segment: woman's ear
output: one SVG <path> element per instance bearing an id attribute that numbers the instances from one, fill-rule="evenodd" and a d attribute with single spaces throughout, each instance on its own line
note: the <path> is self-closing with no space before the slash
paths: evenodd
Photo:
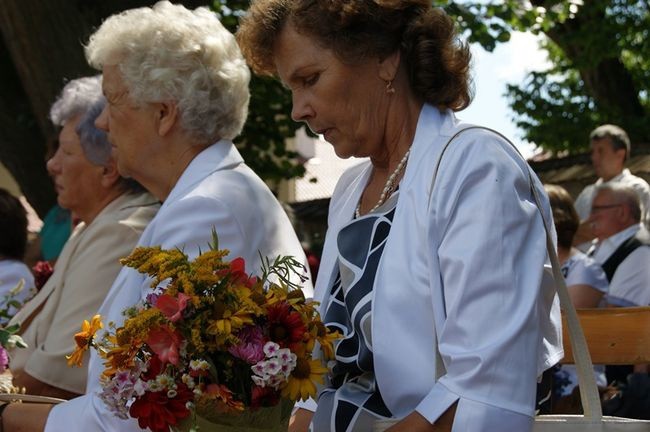
<path id="1" fill-rule="evenodd" d="M 179 112 L 178 111 L 177 103 L 172 101 L 163 101 L 155 104 L 155 120 L 157 127 L 159 136 L 165 136 L 172 130 L 178 119 Z"/>
<path id="2" fill-rule="evenodd" d="M 102 167 L 102 172 L 101 183 L 103 187 L 109 188 L 116 184 L 120 177 L 119 171 L 118 173 L 116 162 L 111 158 L 109 162 L 106 165 Z"/>
<path id="3" fill-rule="evenodd" d="M 379 62 L 379 76 L 383 81 L 387 82 L 391 82 L 396 78 L 400 63 L 401 55 L 399 50 L 397 50 Z"/>

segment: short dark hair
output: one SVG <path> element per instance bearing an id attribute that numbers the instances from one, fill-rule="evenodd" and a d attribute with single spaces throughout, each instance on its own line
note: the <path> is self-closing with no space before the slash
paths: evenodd
<path id="1" fill-rule="evenodd" d="M 574 237 L 578 229 L 580 222 L 579 217 L 573 203 L 573 200 L 567 191 L 562 186 L 551 184 L 545 184 L 544 187 L 549 198 L 556 230 L 558 245 L 565 248 L 571 248 Z"/>
<path id="2" fill-rule="evenodd" d="M 631 148 L 630 140 L 626 132 L 621 127 L 611 124 L 604 124 L 593 130 L 590 134 L 590 140 L 600 140 L 605 138 L 609 138 L 614 150 L 624 149 L 626 153 L 625 160 L 629 159 Z"/>
<path id="3" fill-rule="evenodd" d="M 20 200 L 4 189 L 0 188 L 0 256 L 21 261 L 24 257 L 27 243 L 27 224 L 28 224 L 26 212 Z"/>

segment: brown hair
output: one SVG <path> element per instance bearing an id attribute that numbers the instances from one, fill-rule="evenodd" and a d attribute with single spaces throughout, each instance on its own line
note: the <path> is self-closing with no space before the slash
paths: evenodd
<path id="1" fill-rule="evenodd" d="M 290 21 L 298 32 L 313 38 L 321 45 L 332 50 L 343 62 L 352 63 L 374 57 L 383 59 L 400 49 L 407 71 L 412 90 L 427 102 L 440 108 L 462 110 L 470 104 L 472 97 L 470 77 L 470 53 L 468 45 L 459 40 L 453 20 L 441 9 L 432 7 L 429 0 L 252 0 L 250 9 L 242 21 L 236 36 L 245 58 L 256 73 L 266 75 L 275 75 L 274 50 L 275 43 L 285 24 Z"/>
<path id="2" fill-rule="evenodd" d="M 568 192 L 562 187 L 554 184 L 546 184 L 544 187 L 548 195 L 553 215 L 554 222 L 557 234 L 558 245 L 565 248 L 571 248 L 574 237 L 578 229 L 580 222 L 579 217 L 575 209 L 572 198 Z"/>

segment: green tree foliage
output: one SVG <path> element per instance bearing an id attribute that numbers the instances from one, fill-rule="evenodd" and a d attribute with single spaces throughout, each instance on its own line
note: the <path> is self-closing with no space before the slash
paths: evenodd
<path id="1" fill-rule="evenodd" d="M 650 86 L 650 2 L 639 0 L 482 0 L 435 0 L 436 4 L 443 7 L 455 17 L 470 41 L 479 43 L 490 52 L 498 43 L 508 41 L 512 31 L 529 31 L 543 36 L 542 46 L 548 53 L 552 66 L 546 71 L 529 73 L 522 83 L 508 85 L 507 92 L 511 107 L 516 114 L 515 123 L 523 130 L 526 139 L 552 152 L 567 151 L 574 153 L 584 151 L 588 145 L 587 137 L 590 130 L 601 123 L 616 123 L 626 129 L 635 143 L 650 142 L 650 101 L 648 93 Z"/>
<path id="2" fill-rule="evenodd" d="M 242 133 L 235 141 L 244 158 L 249 166 L 264 179 L 276 181 L 303 175 L 305 171 L 304 167 L 297 162 L 297 153 L 286 149 L 286 138 L 293 137 L 296 131 L 301 125 L 293 121 L 290 117 L 292 106 L 291 95 L 277 80 L 267 77 L 261 77 L 253 75 L 251 81 L 251 97 L 248 120 Z M 223 24 L 232 32 L 236 31 L 239 18 L 249 6 L 249 0 L 214 0 L 213 9 L 218 13 Z"/>

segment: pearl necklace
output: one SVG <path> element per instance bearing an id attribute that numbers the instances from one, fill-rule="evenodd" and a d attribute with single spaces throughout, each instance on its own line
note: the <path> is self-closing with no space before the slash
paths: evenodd
<path id="1" fill-rule="evenodd" d="M 378 208 L 391 196 L 395 189 L 396 185 L 396 180 L 397 178 L 405 168 L 408 158 L 410 154 L 410 148 L 400 161 L 395 169 L 390 175 L 387 180 L 377 203 L 370 209 L 368 213 L 370 213 L 374 211 Z M 361 200 L 360 200 L 355 210 L 355 217 L 358 218 L 360 217 L 360 210 Z"/>

